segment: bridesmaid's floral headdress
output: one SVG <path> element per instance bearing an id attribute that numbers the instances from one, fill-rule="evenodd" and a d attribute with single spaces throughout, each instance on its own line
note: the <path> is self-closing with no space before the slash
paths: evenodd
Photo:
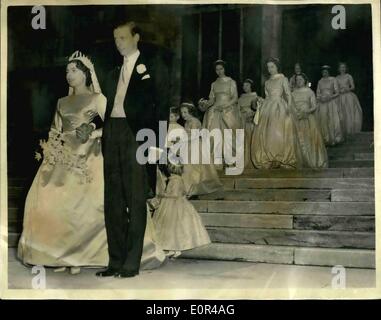
<path id="1" fill-rule="evenodd" d="M 80 61 L 89 69 L 91 77 L 92 83 L 90 87 L 93 92 L 96 93 L 101 93 L 101 89 L 96 75 L 94 66 L 91 60 L 81 52 L 77 49 L 68 59 L 69 63 L 76 60 Z M 70 86 L 69 91 L 69 95 L 73 94 L 73 90 Z"/>

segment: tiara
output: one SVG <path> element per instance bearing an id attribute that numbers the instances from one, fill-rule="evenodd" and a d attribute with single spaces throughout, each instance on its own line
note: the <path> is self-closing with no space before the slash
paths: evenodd
<path id="1" fill-rule="evenodd" d="M 69 62 L 73 60 L 78 60 L 82 62 L 90 71 L 94 70 L 94 66 L 90 59 L 81 52 L 78 50 L 77 50 L 70 56 L 68 60 Z"/>
<path id="2" fill-rule="evenodd" d="M 180 105 L 180 107 L 184 107 L 182 106 L 186 107 L 195 108 L 195 105 L 192 103 L 186 102 L 182 102 Z"/>

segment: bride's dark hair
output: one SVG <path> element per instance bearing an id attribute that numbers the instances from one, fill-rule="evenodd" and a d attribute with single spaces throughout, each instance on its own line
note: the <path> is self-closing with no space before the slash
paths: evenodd
<path id="1" fill-rule="evenodd" d="M 86 77 L 86 86 L 89 87 L 92 83 L 91 74 L 89 68 L 86 67 L 81 61 L 77 59 L 72 59 L 74 60 L 69 61 L 67 65 L 74 63 L 78 69 L 84 72 Z"/>

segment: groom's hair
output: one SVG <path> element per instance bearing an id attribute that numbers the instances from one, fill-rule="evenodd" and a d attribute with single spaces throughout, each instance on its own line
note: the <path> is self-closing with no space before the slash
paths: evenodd
<path id="1" fill-rule="evenodd" d="M 114 26 L 113 30 L 114 30 L 120 27 L 127 26 L 128 26 L 133 37 L 135 34 L 139 34 L 141 37 L 141 30 L 139 26 L 133 21 L 127 20 L 121 20 L 114 24 Z"/>

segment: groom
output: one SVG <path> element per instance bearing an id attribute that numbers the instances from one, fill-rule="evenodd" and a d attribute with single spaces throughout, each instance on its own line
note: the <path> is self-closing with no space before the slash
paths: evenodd
<path id="1" fill-rule="evenodd" d="M 116 26 L 113 32 L 115 44 L 119 52 L 123 57 L 123 65 L 111 71 L 105 83 L 104 92 L 108 100 L 103 131 L 103 144 L 105 191 L 105 222 L 107 234 L 109 255 L 109 264 L 106 270 L 98 272 L 96 276 L 105 277 L 112 276 L 124 278 L 138 276 L 142 253 L 147 214 L 146 200 L 154 195 L 155 188 L 156 170 L 155 165 L 141 164 L 137 162 L 136 151 L 139 145 L 136 139 L 136 133 L 141 129 L 146 128 L 156 130 L 157 123 L 152 76 L 148 62 L 138 48 L 140 37 L 140 30 L 134 22 L 126 22 Z"/>

